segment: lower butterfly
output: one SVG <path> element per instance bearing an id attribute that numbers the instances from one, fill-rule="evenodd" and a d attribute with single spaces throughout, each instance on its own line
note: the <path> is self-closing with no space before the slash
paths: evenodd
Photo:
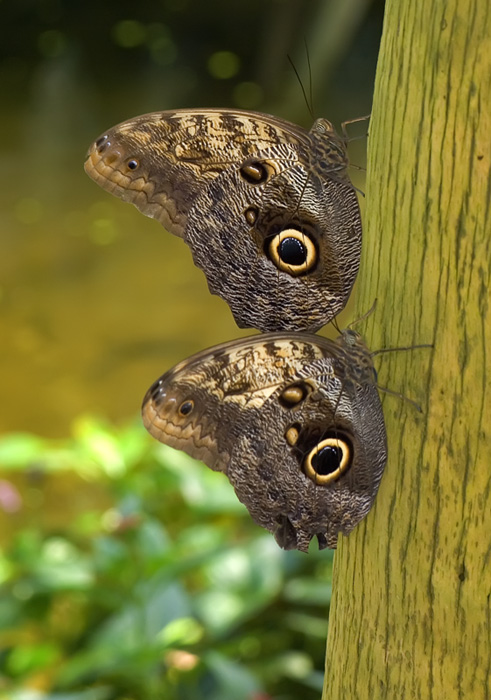
<path id="1" fill-rule="evenodd" d="M 356 192 L 349 179 L 346 140 L 338 135 L 329 121 L 319 118 L 309 131 L 289 122 L 259 112 L 211 110 L 180 110 L 152 113 L 131 119 L 108 130 L 91 145 L 84 169 L 100 186 L 159 221 L 168 231 L 182 238 L 190 247 L 195 264 L 204 271 L 211 292 L 220 296 L 228 303 L 239 326 L 256 328 L 262 331 L 299 330 L 315 331 L 339 313 L 346 304 L 359 268 L 361 247 L 361 220 Z"/>
<path id="2" fill-rule="evenodd" d="M 199 353 L 181 362 L 155 382 L 145 396 L 142 409 L 144 425 L 156 439 L 201 460 L 213 470 L 224 472 L 256 523 L 272 532 L 281 548 L 307 551 L 312 537 L 317 536 L 319 548 L 336 547 L 338 532 L 347 535 L 365 517 L 374 502 L 387 458 L 385 425 L 371 356 L 358 333 L 346 329 L 336 341 L 304 333 L 272 333 L 225 343 Z"/>

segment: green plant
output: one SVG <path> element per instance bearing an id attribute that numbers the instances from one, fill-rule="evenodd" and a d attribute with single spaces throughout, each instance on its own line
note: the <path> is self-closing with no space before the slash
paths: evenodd
<path id="1" fill-rule="evenodd" d="M 225 478 L 176 451 L 151 441 L 138 424 L 116 429 L 92 418 L 80 418 L 74 427 L 74 438 L 62 441 L 45 440 L 31 435 L 7 435 L 0 440 L 0 464 L 5 484 L 19 491 L 19 511 L 2 514 L 2 521 L 12 527 L 0 563 L 0 691 L 13 700 L 51 699 L 55 700 L 170 699 L 256 700 L 270 698 L 318 698 L 321 689 L 327 607 L 329 603 L 332 557 L 328 551 L 305 554 L 280 551 L 272 537 L 254 525 Z"/>

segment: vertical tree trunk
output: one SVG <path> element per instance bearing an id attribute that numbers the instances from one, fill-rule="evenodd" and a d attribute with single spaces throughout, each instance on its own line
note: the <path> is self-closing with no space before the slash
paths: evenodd
<path id="1" fill-rule="evenodd" d="M 491 692 L 491 321 L 489 312 L 491 235 L 487 220 L 490 205 L 491 73 L 491 6 L 489 0 L 417 0 L 405 2 L 388 0 L 370 128 L 364 249 L 358 292 L 358 312 L 366 311 L 376 296 L 379 304 L 365 326 L 365 334 L 373 349 L 433 341 L 434 348 L 378 357 L 379 382 L 422 403 L 423 416 L 409 404 L 387 395 L 383 399 L 389 446 L 389 459 L 374 510 L 348 539 L 341 539 L 335 562 L 334 595 L 329 626 L 324 699 L 490 700 Z"/>

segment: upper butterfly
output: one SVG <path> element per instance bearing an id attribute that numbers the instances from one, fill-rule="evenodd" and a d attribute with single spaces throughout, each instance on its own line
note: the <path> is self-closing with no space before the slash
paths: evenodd
<path id="1" fill-rule="evenodd" d="M 312 537 L 316 536 L 320 547 L 336 547 L 338 533 L 348 534 L 369 511 L 376 495 L 387 457 L 385 425 L 370 353 L 357 333 L 347 329 L 336 341 L 305 333 L 272 333 L 225 343 L 200 353 L 180 363 L 161 377 L 147 392 L 142 409 L 144 426 L 156 439 L 200 459 L 212 469 L 224 472 L 255 521 L 273 533 L 278 543 L 285 549 L 307 550 Z"/>
<path id="2" fill-rule="evenodd" d="M 342 310 L 347 301 L 358 271 L 361 251 L 361 221 L 356 192 L 347 175 L 348 161 L 345 142 L 326 119 L 317 119 L 310 131 L 275 117 L 253 112 L 210 110 L 178 110 L 147 114 L 122 123 L 109 130 L 91 145 L 85 164 L 85 171 L 101 186 L 122 199 L 131 202 L 146 215 L 157 219 L 170 232 L 184 239 L 190 248 L 196 265 L 204 271 L 211 292 L 220 296 L 228 303 L 239 327 L 255 327 L 261 331 L 284 330 L 317 330 Z"/>

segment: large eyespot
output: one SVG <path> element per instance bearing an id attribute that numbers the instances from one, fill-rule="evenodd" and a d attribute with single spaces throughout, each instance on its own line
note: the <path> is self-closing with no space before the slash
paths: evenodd
<path id="1" fill-rule="evenodd" d="M 353 458 L 353 450 L 351 445 L 343 435 L 339 434 L 334 434 L 320 441 L 306 456 L 303 465 L 305 474 L 316 484 L 325 485 L 335 482 L 338 478 L 350 468 Z"/>
<path id="2" fill-rule="evenodd" d="M 181 416 L 185 416 L 189 415 L 192 411 L 194 407 L 194 401 L 190 400 L 187 400 L 180 404 L 178 411 Z"/>
<path id="3" fill-rule="evenodd" d="M 126 166 L 127 164 L 127 168 L 131 170 L 135 170 L 137 169 L 139 165 L 138 161 L 134 158 L 133 158 L 129 160 L 128 160 Z"/>
<path id="4" fill-rule="evenodd" d="M 264 183 L 269 178 L 271 170 L 266 164 L 260 161 L 249 161 L 240 166 L 240 173 L 244 180 L 252 185 L 256 185 Z"/>
<path id="5" fill-rule="evenodd" d="M 296 407 L 299 404 L 306 398 L 311 389 L 311 388 L 306 382 L 296 382 L 298 383 L 291 384 L 285 387 L 279 396 L 279 401 L 282 406 L 289 409 Z"/>
<path id="6" fill-rule="evenodd" d="M 279 270 L 285 271 L 293 276 L 297 276 L 305 273 L 314 267 L 317 262 L 318 256 L 316 246 L 310 237 L 305 233 L 293 228 L 289 228 L 281 231 L 271 238 L 267 249 L 267 253 L 269 257 Z"/>

